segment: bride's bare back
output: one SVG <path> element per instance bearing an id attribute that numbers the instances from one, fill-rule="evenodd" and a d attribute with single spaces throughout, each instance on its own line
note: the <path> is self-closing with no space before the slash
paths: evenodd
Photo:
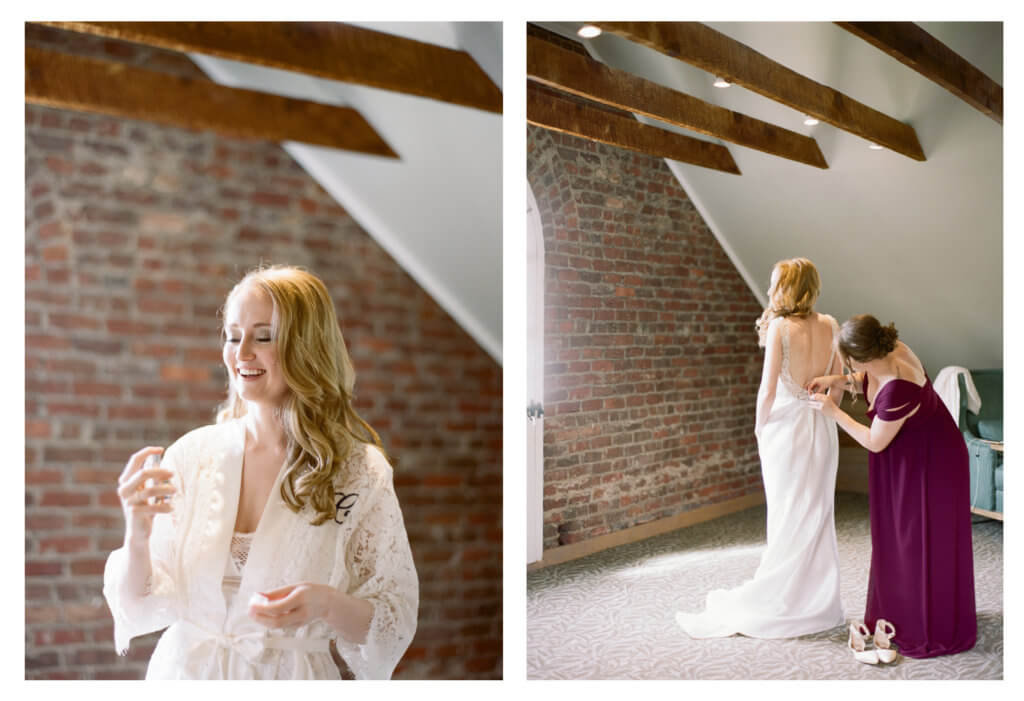
<path id="1" fill-rule="evenodd" d="M 806 317 L 788 316 L 783 323 L 788 327 L 782 331 L 788 334 L 789 345 L 788 362 L 789 376 L 797 386 L 804 387 L 810 380 L 829 372 L 830 368 L 826 367 L 832 354 L 833 332 L 832 320 L 826 315 L 813 312 Z"/>

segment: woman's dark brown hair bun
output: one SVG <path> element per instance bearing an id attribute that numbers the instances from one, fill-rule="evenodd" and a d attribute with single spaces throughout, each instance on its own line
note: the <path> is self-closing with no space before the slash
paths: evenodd
<path id="1" fill-rule="evenodd" d="M 841 326 L 839 337 L 839 349 L 843 356 L 863 363 L 885 356 L 895 350 L 898 333 L 893 323 L 883 327 L 873 315 L 863 314 L 852 317 Z"/>

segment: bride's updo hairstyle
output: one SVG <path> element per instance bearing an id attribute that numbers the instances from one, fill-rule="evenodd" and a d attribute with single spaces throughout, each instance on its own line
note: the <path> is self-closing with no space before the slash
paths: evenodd
<path id="1" fill-rule="evenodd" d="M 271 266 L 250 271 L 228 294 L 224 309 L 238 292 L 250 285 L 260 289 L 271 299 L 273 307 L 272 333 L 282 374 L 289 391 L 278 412 L 287 440 L 286 472 L 281 485 L 281 497 L 293 511 L 298 512 L 309 502 L 316 513 L 313 524 L 319 525 L 334 517 L 336 510 L 334 484 L 351 452 L 366 443 L 382 448 L 378 434 L 353 408 L 355 374 L 327 288 L 318 277 L 300 268 L 289 266 Z M 217 421 L 221 422 L 244 416 L 248 408 L 230 379 L 227 398 L 218 411 Z"/>
<path id="2" fill-rule="evenodd" d="M 812 312 L 821 289 L 820 277 L 813 263 L 805 258 L 793 258 L 777 262 L 773 268 L 773 275 L 778 272 L 775 285 L 768 290 L 768 305 L 756 322 L 760 347 L 765 347 L 768 327 L 776 317 L 805 316 Z"/>
<path id="3" fill-rule="evenodd" d="M 898 332 L 893 323 L 883 327 L 874 316 L 867 314 L 855 315 L 845 322 L 840 329 L 838 344 L 839 350 L 843 357 L 844 364 L 849 365 L 848 358 L 864 363 L 884 357 L 895 349 L 898 336 Z"/>

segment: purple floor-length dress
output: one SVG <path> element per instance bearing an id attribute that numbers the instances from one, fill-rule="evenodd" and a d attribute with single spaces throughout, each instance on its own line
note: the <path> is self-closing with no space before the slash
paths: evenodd
<path id="1" fill-rule="evenodd" d="M 865 622 L 873 632 L 878 617 L 892 622 L 897 632 L 893 638 L 901 654 L 915 659 L 957 653 L 974 647 L 977 628 L 973 568 L 968 451 L 958 427 L 927 378 L 923 386 L 897 378 L 880 388 L 867 414 L 870 419 L 897 421 L 919 405 L 920 409 L 905 422 L 892 442 L 882 452 L 869 454 L 869 490 L 872 551 L 865 617 Z M 866 397 L 867 377 L 863 386 Z"/>

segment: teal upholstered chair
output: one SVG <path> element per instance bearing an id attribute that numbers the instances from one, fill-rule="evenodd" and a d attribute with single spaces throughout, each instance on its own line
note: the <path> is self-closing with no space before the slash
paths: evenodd
<path id="1" fill-rule="evenodd" d="M 976 390 L 981 398 L 981 407 L 978 414 L 968 411 L 965 379 L 963 375 L 958 377 L 960 396 L 959 425 L 966 441 L 970 460 L 971 486 L 971 507 L 1002 514 L 1003 508 L 1003 454 L 1001 450 L 996 450 L 986 441 L 1003 442 L 1003 369 L 970 370 Z"/>

